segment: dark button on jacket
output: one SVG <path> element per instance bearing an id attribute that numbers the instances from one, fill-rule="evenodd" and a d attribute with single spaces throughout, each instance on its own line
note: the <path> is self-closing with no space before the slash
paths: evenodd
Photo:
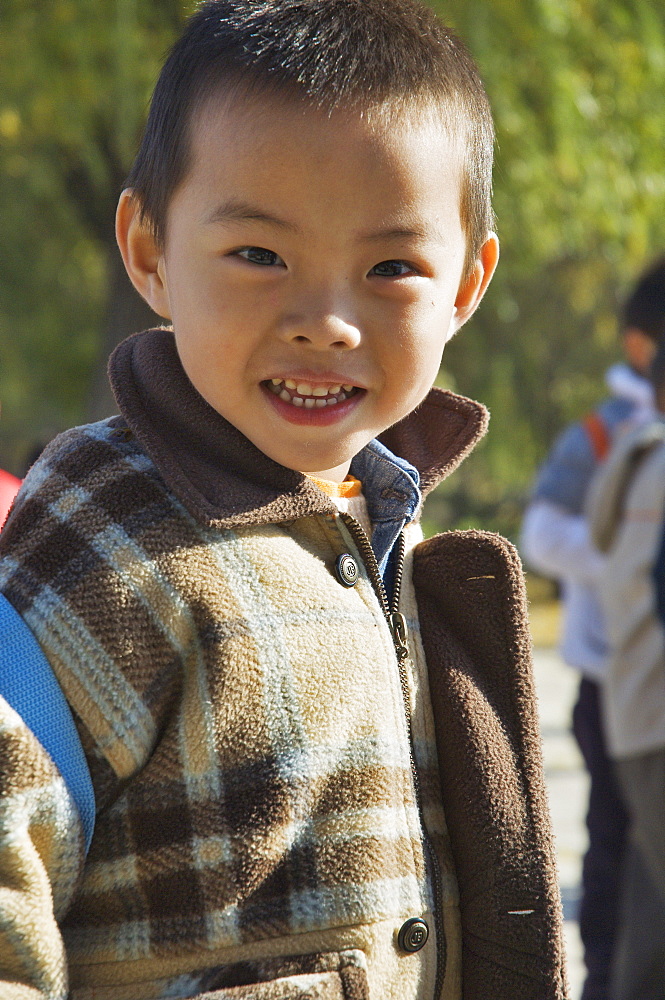
<path id="1" fill-rule="evenodd" d="M 335 574 L 339 582 L 346 587 L 353 587 L 357 582 L 359 573 L 358 566 L 354 558 L 350 554 L 346 553 L 341 555 L 336 559 L 335 566 Z"/>
<path id="2" fill-rule="evenodd" d="M 414 953 L 419 951 L 423 948 L 427 941 L 429 936 L 429 928 L 427 923 L 421 918 L 411 918 L 404 923 L 399 932 L 398 937 L 398 943 L 399 947 L 403 952 L 410 953 Z"/>

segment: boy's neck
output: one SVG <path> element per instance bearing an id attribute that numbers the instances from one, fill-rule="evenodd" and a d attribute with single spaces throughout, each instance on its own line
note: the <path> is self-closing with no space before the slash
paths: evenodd
<path id="1" fill-rule="evenodd" d="M 346 479 L 349 473 L 351 462 L 349 461 L 331 469 L 320 471 L 302 471 L 302 474 L 311 479 L 315 479 L 327 482 L 340 484 Z"/>

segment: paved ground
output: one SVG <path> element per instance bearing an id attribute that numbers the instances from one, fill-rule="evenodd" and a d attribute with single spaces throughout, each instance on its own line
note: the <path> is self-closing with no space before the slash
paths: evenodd
<path id="1" fill-rule="evenodd" d="M 570 719 L 577 686 L 577 674 L 564 665 L 555 650 L 539 648 L 535 652 L 535 673 L 540 709 L 545 767 L 553 822 L 556 839 L 564 912 L 571 996 L 571 1000 L 579 1000 L 584 975 L 581 949 L 576 918 L 582 855 L 586 846 L 584 819 L 587 790 L 587 779 L 576 744 L 570 734 Z"/>

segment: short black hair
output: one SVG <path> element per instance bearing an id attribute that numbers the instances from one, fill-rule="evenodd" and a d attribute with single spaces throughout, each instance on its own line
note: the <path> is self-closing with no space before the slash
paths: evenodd
<path id="1" fill-rule="evenodd" d="M 665 255 L 654 262 L 642 275 L 625 303 L 623 313 L 623 328 L 636 328 L 660 344 L 665 343 Z"/>
<path id="2" fill-rule="evenodd" d="M 430 7 L 418 0 L 205 0 L 189 20 L 167 58 L 155 89 L 142 144 L 127 180 L 159 245 L 164 244 L 169 201 L 189 169 L 190 127 L 194 113 L 216 92 L 264 93 L 305 101 L 329 113 L 345 108 L 406 110 L 429 103 L 438 110 L 446 129 L 461 142 L 464 153 L 459 215 L 467 238 L 466 269 L 470 270 L 495 221 L 491 206 L 494 133 L 491 109 L 475 64 L 462 42 L 441 22 Z"/>

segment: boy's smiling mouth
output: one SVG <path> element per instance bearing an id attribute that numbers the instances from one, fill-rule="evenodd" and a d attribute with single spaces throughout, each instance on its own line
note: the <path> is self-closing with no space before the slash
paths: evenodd
<path id="1" fill-rule="evenodd" d="M 336 406 L 364 390 L 351 384 L 334 383 L 324 384 L 320 383 L 316 384 L 303 380 L 272 378 L 262 383 L 267 389 L 285 403 L 297 408 L 312 409 L 322 409 Z"/>

